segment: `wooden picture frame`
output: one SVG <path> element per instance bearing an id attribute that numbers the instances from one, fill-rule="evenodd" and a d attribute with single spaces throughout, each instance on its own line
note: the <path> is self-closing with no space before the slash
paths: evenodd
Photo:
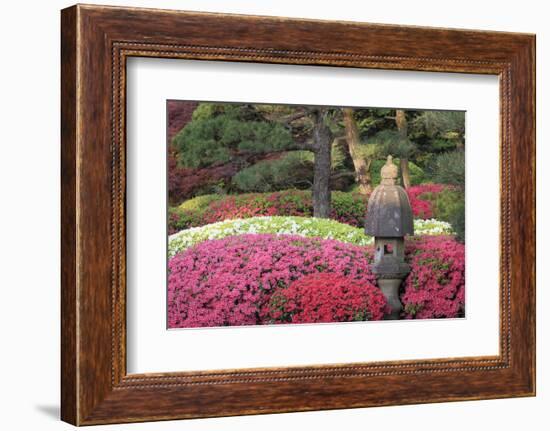
<path id="1" fill-rule="evenodd" d="M 79 5 L 62 10 L 61 44 L 62 52 L 62 149 L 62 234 L 61 419 L 76 425 L 82 425 L 405 404 L 527 396 L 535 395 L 535 35 L 522 34 L 232 15 Z M 454 72 L 498 75 L 500 79 L 501 186 L 500 209 L 500 355 L 487 357 L 468 357 L 321 366 L 128 375 L 126 371 L 125 272 L 125 134 L 126 60 L 132 56 L 350 67 L 399 70 Z"/>

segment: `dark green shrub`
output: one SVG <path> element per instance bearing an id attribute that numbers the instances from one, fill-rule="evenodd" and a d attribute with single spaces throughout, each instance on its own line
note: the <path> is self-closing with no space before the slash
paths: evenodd
<path id="1" fill-rule="evenodd" d="M 447 188 L 432 196 L 426 194 L 421 197 L 425 200 L 430 200 L 433 204 L 434 217 L 440 220 L 451 222 L 451 219 L 457 211 L 459 207 L 463 207 L 464 195 L 459 189 Z"/>
<path id="2" fill-rule="evenodd" d="M 449 216 L 449 221 L 452 225 L 453 229 L 456 233 L 456 239 L 463 243 L 465 240 L 465 203 L 464 199 L 462 199 Z"/>
<path id="3" fill-rule="evenodd" d="M 181 210 L 178 208 L 170 207 L 168 211 L 168 234 L 170 235 L 184 229 L 194 226 L 200 225 L 202 217 L 204 210 Z"/>
<path id="4" fill-rule="evenodd" d="M 424 201 L 430 202 L 432 210 L 431 217 L 448 222 L 452 225 L 453 229 L 456 233 L 456 239 L 464 243 L 465 225 L 465 199 L 464 192 L 458 187 L 449 186 L 436 193 L 426 192 L 422 193 L 419 197 Z"/>
<path id="5" fill-rule="evenodd" d="M 446 184 L 455 185 L 464 188 L 465 182 L 465 155 L 464 151 L 454 151 L 452 152 L 442 153 L 436 157 L 431 168 L 433 177 L 432 178 L 434 182 Z"/>
<path id="6" fill-rule="evenodd" d="M 331 194 L 332 200 L 331 198 L 332 213 L 331 217 L 341 222 L 362 228 L 366 210 L 366 205 L 369 197 L 364 196 L 357 192 L 353 192 L 351 193 L 347 192 L 333 191 Z"/>
<path id="7" fill-rule="evenodd" d="M 465 197 L 464 193 L 465 181 L 465 155 L 464 151 L 457 150 L 452 152 L 444 153 L 437 156 L 434 161 L 433 168 L 433 177 L 436 181 L 448 184 L 454 185 L 455 188 L 440 196 L 436 205 L 441 212 L 439 218 L 450 222 L 456 234 L 457 239 L 463 242 L 465 239 Z"/>

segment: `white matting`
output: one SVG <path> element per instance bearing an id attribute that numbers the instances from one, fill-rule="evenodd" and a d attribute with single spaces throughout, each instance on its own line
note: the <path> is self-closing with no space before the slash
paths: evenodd
<path id="1" fill-rule="evenodd" d="M 499 305 L 499 133 L 498 78 L 494 76 L 418 72 L 382 71 L 342 68 L 191 61 L 186 60 L 131 58 L 128 62 L 128 160 L 127 236 L 128 311 L 128 373 L 361 362 L 370 361 L 489 355 L 498 354 Z M 166 330 L 166 99 L 246 102 L 309 104 L 364 107 L 397 107 L 407 109 L 449 109 L 466 111 L 467 183 L 467 224 L 466 319 L 458 319 L 378 322 Z"/>

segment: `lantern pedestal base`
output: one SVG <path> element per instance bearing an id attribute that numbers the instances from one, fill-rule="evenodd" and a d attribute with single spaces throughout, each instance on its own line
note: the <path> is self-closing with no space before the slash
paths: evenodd
<path id="1" fill-rule="evenodd" d="M 387 300 L 387 304 L 391 307 L 391 313 L 385 315 L 384 320 L 395 320 L 399 319 L 400 314 L 403 308 L 399 298 L 399 290 L 402 280 L 398 278 L 396 279 L 384 279 L 380 278 L 377 281 L 380 288 Z"/>

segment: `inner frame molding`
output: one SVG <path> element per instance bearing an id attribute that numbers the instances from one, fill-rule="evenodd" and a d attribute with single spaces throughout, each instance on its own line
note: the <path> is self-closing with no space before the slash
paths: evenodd
<path id="1" fill-rule="evenodd" d="M 535 303 L 534 286 L 535 198 L 534 181 L 534 36 L 529 35 L 256 17 L 79 5 L 62 11 L 62 341 L 62 419 L 75 425 L 310 410 L 534 395 L 535 367 Z M 140 57 L 340 66 L 361 68 L 491 74 L 500 76 L 500 352 L 498 356 L 339 364 L 335 365 L 244 369 L 127 375 L 126 368 L 126 207 L 126 59 Z M 342 41 L 330 41 L 335 29 L 342 35 Z M 275 32 L 257 34 L 258 24 Z M 249 392 L 254 391 L 262 401 L 249 400 Z M 215 25 L 219 29 L 206 35 L 203 29 Z"/>

